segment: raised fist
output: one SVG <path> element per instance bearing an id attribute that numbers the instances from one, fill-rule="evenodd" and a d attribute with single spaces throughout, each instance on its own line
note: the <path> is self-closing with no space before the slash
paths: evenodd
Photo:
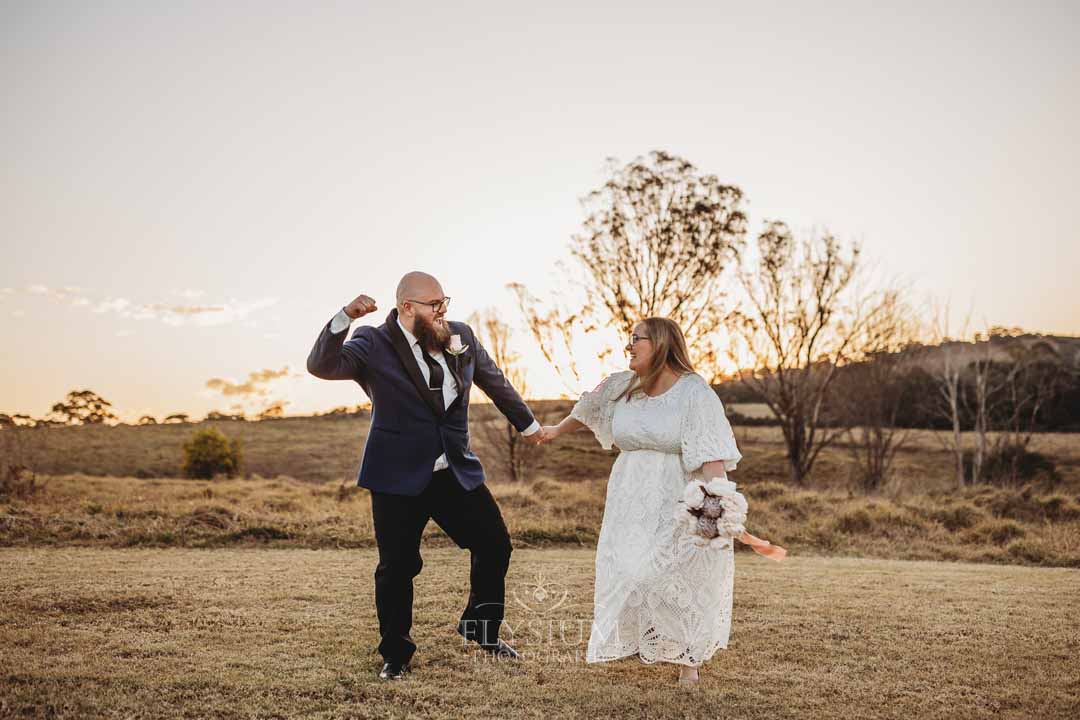
<path id="1" fill-rule="evenodd" d="M 360 295 L 345 307 L 346 314 L 352 319 L 356 319 L 377 310 L 376 301 L 367 295 Z"/>

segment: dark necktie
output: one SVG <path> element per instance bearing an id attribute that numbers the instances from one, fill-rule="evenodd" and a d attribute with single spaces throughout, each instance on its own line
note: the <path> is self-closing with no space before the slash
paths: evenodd
<path id="1" fill-rule="evenodd" d="M 429 388 L 435 397 L 439 407 L 443 407 L 445 410 L 444 398 L 442 389 L 444 381 L 444 372 L 441 365 L 421 347 L 422 356 L 429 369 Z"/>

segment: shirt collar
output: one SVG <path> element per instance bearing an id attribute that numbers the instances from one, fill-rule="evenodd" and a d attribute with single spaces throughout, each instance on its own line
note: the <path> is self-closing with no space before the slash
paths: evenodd
<path id="1" fill-rule="evenodd" d="M 402 331 L 407 340 L 409 341 L 410 347 L 417 345 L 418 340 L 404 325 L 401 321 L 400 314 L 397 318 L 397 323 Z"/>

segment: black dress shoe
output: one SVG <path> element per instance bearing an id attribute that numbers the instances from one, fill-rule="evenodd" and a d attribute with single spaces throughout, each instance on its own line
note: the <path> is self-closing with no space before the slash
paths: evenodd
<path id="1" fill-rule="evenodd" d="M 466 627 L 464 622 L 460 622 L 455 630 L 463 637 L 479 644 L 481 648 L 498 658 L 519 659 L 520 655 L 517 651 L 502 639 L 498 639 L 496 644 L 487 644 L 479 643 L 474 633 L 471 635 L 466 632 Z"/>
<path id="2" fill-rule="evenodd" d="M 469 640 L 475 641 L 475 634 L 471 634 L 466 632 L 466 626 L 464 621 L 459 621 L 456 629 L 457 633 L 466 639 Z"/>
<path id="3" fill-rule="evenodd" d="M 379 674 L 379 678 L 383 680 L 399 680 L 403 679 L 406 673 L 411 669 L 408 663 L 397 663 L 385 662 Z"/>
<path id="4" fill-rule="evenodd" d="M 496 658 L 515 659 L 520 659 L 520 654 L 511 646 L 502 639 L 498 639 L 497 643 L 493 645 L 480 645 L 480 647 Z"/>

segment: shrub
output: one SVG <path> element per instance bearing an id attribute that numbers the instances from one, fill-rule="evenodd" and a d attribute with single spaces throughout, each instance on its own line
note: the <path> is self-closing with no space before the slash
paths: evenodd
<path id="1" fill-rule="evenodd" d="M 935 510 L 931 514 L 932 519 L 940 523 L 949 531 L 963 530 L 974 526 L 985 517 L 984 513 L 974 506 L 968 503 L 959 503 Z"/>
<path id="2" fill-rule="evenodd" d="M 725 414 L 729 422 L 733 426 L 748 426 L 755 427 L 778 426 L 781 424 L 780 420 L 771 414 L 766 416 L 748 416 L 735 411 L 726 411 Z"/>
<path id="3" fill-rule="evenodd" d="M 1039 564 L 1052 559 L 1044 547 L 1029 540 L 1020 539 L 1010 543 L 1006 549 L 1011 556 L 1026 561 L 1026 562 Z"/>
<path id="4" fill-rule="evenodd" d="M 763 481 L 765 482 L 747 483 L 741 483 L 741 491 L 749 498 L 757 500 L 765 500 L 786 494 L 788 488 L 782 483 L 771 481 Z"/>
<path id="5" fill-rule="evenodd" d="M 787 519 L 799 521 L 806 520 L 810 514 L 810 508 L 808 508 L 808 504 L 793 498 L 786 498 L 782 497 L 771 505 L 772 510 L 783 514 Z"/>
<path id="6" fill-rule="evenodd" d="M 985 457 L 982 469 L 983 479 L 987 482 L 998 485 L 1014 485 L 1033 479 L 1041 479 L 1052 485 L 1058 484 L 1061 479 L 1052 460 L 1041 453 L 1030 451 L 1021 444 L 1009 443 L 993 449 Z M 963 458 L 966 473 L 970 476 L 973 455 L 972 451 L 965 451 Z"/>
<path id="7" fill-rule="evenodd" d="M 999 545 L 1004 545 L 1015 539 L 1023 537 L 1026 533 L 1024 527 L 1012 520 L 989 520 L 969 530 L 965 537 L 966 541 L 974 543 L 984 543 L 989 541 Z"/>
<path id="8" fill-rule="evenodd" d="M 1042 502 L 1042 508 L 1047 520 L 1055 522 L 1070 521 L 1080 519 L 1080 507 L 1075 505 L 1066 497 L 1059 495 L 1055 495 L 1044 498 Z"/>
<path id="9" fill-rule="evenodd" d="M 865 505 L 842 513 L 833 520 L 832 527 L 838 532 L 855 535 L 875 535 L 888 537 L 907 534 L 913 531 L 921 532 L 926 530 L 925 523 L 905 509 L 897 508 L 887 504 L 883 505 L 873 502 L 869 502 Z"/>
<path id="10" fill-rule="evenodd" d="M 37 478 L 35 474 L 29 471 L 24 467 L 16 465 L 9 465 L 5 463 L 4 467 L 0 468 L 0 498 L 26 498 L 37 494 L 42 487 L 42 483 Z"/>
<path id="11" fill-rule="evenodd" d="M 234 513 L 227 508 L 215 505 L 198 506 L 187 514 L 184 520 L 186 526 L 193 527 L 203 527 L 219 529 L 225 529 L 231 526 L 234 519 Z"/>
<path id="12" fill-rule="evenodd" d="M 251 526 L 235 532 L 228 536 L 230 540 L 237 541 L 249 539 L 261 541 L 280 540 L 288 540 L 291 536 L 287 530 L 278 527 L 268 526 Z"/>
<path id="13" fill-rule="evenodd" d="M 189 478 L 210 479 L 220 473 L 232 478 L 238 473 L 241 459 L 239 441 L 235 439 L 229 440 L 218 428 L 202 428 L 194 432 L 190 438 L 183 446 L 184 461 L 183 466 L 184 475 Z"/>
<path id="14" fill-rule="evenodd" d="M 844 513 L 835 519 L 832 526 L 839 532 L 850 534 L 866 534 L 873 530 L 874 526 L 874 521 L 869 512 L 864 508 L 859 508 L 852 511 Z"/>
<path id="15" fill-rule="evenodd" d="M 1057 494 L 1047 497 L 1041 497 L 1034 493 L 1029 484 L 1018 491 L 1001 490 L 987 502 L 987 507 L 995 516 L 1028 522 L 1064 522 L 1080 518 L 1080 508 L 1070 502 L 1068 498 Z"/>
<path id="16" fill-rule="evenodd" d="M 336 494 L 336 499 L 340 502 L 344 502 L 349 501 L 357 497 L 361 494 L 361 489 L 356 483 L 344 483 L 338 487 Z"/>
<path id="17" fill-rule="evenodd" d="M 42 437 L 40 427 L 29 428 L 0 425 L 0 498 L 27 498 L 36 494 L 41 490 L 43 484 L 37 477 L 38 461 L 42 448 Z"/>

